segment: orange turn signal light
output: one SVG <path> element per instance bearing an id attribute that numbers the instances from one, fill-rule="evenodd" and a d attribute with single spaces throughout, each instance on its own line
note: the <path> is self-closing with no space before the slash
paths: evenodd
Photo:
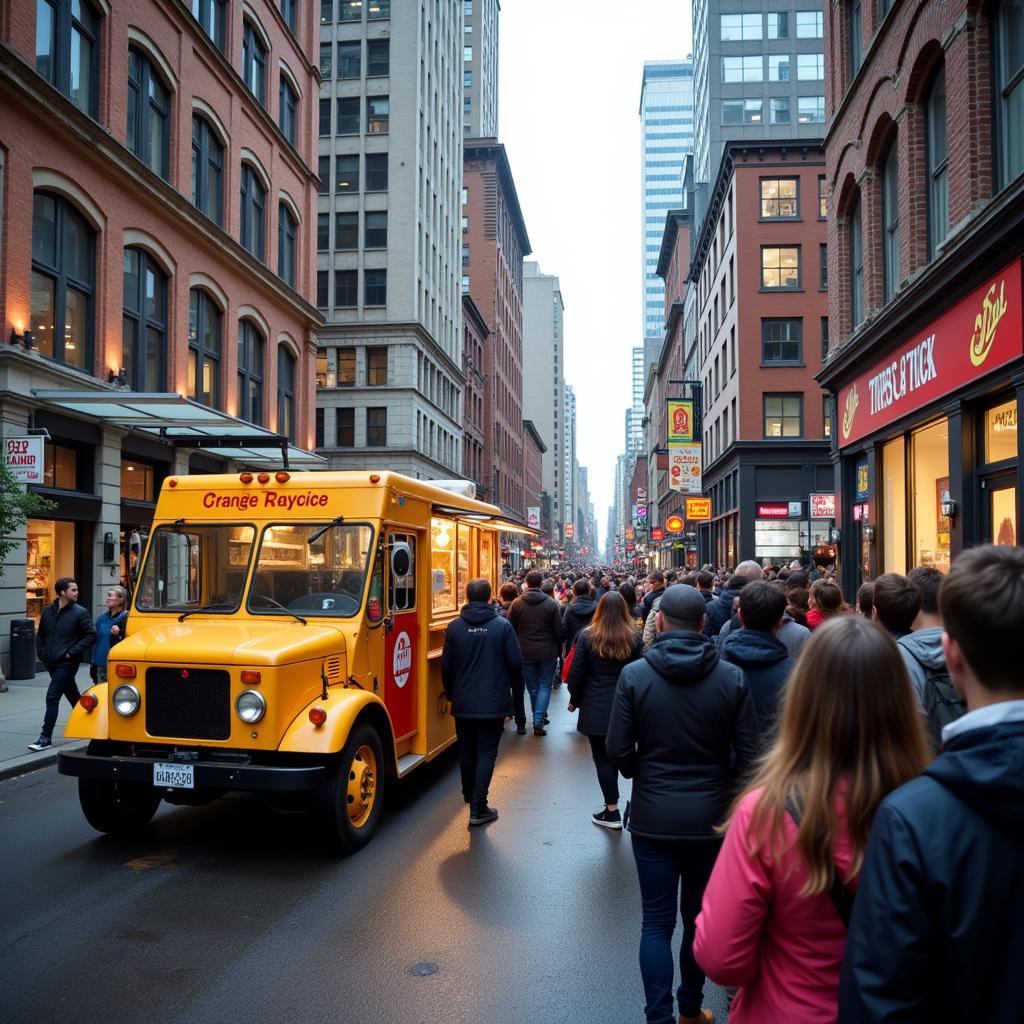
<path id="1" fill-rule="evenodd" d="M 308 713 L 308 718 L 313 725 L 318 728 L 324 725 L 328 717 L 326 710 L 322 707 L 318 706 L 310 709 Z"/>
<path id="2" fill-rule="evenodd" d="M 290 473 L 282 471 L 280 471 L 275 474 L 275 480 L 279 483 L 284 483 L 290 481 Z"/>
<path id="3" fill-rule="evenodd" d="M 372 484 L 377 484 L 380 480 L 380 476 L 377 474 L 371 474 L 369 478 Z"/>
<path id="4" fill-rule="evenodd" d="M 131 664 L 125 664 L 121 663 L 116 665 L 115 671 L 116 677 L 130 679 L 135 678 L 137 673 L 136 666 Z"/>
<path id="5" fill-rule="evenodd" d="M 240 677 L 242 683 L 247 685 L 258 684 L 261 682 L 261 672 L 257 670 L 241 670 Z"/>
<path id="6" fill-rule="evenodd" d="M 265 472 L 261 472 L 257 478 L 259 483 L 264 484 L 268 483 L 270 479 L 270 475 Z"/>
<path id="7" fill-rule="evenodd" d="M 168 485 L 171 489 L 177 486 L 177 480 L 173 478 L 169 480 L 168 481 Z"/>
<path id="8" fill-rule="evenodd" d="M 240 475 L 240 481 L 245 484 L 251 483 L 253 479 L 253 474 L 249 472 L 245 472 Z"/>
<path id="9" fill-rule="evenodd" d="M 98 699 L 95 694 L 87 692 L 79 697 L 79 704 L 88 712 L 92 712 L 98 705 Z"/>

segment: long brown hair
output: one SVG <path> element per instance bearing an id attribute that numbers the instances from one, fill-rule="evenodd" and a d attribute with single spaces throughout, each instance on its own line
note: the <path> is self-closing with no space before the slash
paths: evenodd
<path id="1" fill-rule="evenodd" d="M 637 628 L 624 598 L 617 591 L 611 591 L 601 597 L 590 625 L 586 628 L 591 650 L 601 658 L 611 661 L 626 661 L 634 654 L 637 642 Z"/>
<path id="2" fill-rule="evenodd" d="M 790 678 L 783 698 L 778 738 L 763 759 L 747 790 L 762 789 L 752 815 L 747 844 L 752 854 L 770 842 L 780 842 L 787 801 L 793 801 L 801 813 L 797 847 L 810 871 L 802 895 L 808 896 L 826 891 L 832 883 L 838 824 L 834 797 L 842 779 L 845 785 L 845 809 L 852 854 L 849 879 L 861 870 L 869 831 L 879 804 L 892 790 L 919 775 L 932 758 L 902 657 L 891 637 L 875 623 L 856 615 L 831 618 L 810 636 Z"/>

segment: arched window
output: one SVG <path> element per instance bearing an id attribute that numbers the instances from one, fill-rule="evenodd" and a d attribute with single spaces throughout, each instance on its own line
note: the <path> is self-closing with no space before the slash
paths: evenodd
<path id="1" fill-rule="evenodd" d="M 881 182 L 882 192 L 883 262 L 884 270 L 884 298 L 886 302 L 895 295 L 899 288 L 900 277 L 899 258 L 899 193 L 898 170 L 898 141 L 894 136 L 883 162 Z"/>
<path id="2" fill-rule="evenodd" d="M 240 241 L 244 248 L 260 260 L 265 260 L 265 208 L 266 192 L 262 183 L 251 165 L 243 163 L 241 177 L 241 198 Z"/>
<path id="3" fill-rule="evenodd" d="M 286 346 L 282 344 L 278 346 L 278 433 L 286 436 L 294 442 L 296 435 L 295 387 L 296 381 L 296 360 Z"/>
<path id="4" fill-rule="evenodd" d="M 202 117 L 194 114 L 192 124 L 192 202 L 202 212 L 219 226 L 223 226 L 223 164 L 224 148 L 210 124 Z"/>
<path id="5" fill-rule="evenodd" d="M 298 108 L 298 96 L 283 73 L 280 77 L 279 94 L 279 127 L 287 140 L 294 148 L 297 140 Z"/>
<path id="6" fill-rule="evenodd" d="M 98 114 L 99 54 L 99 38 L 101 17 L 89 0 L 36 0 L 36 71 L 84 112 L 95 119 Z"/>
<path id="7" fill-rule="evenodd" d="M 948 208 L 948 158 L 946 112 L 946 95 L 944 65 L 940 65 L 934 75 L 924 103 L 926 121 L 927 224 L 928 246 L 929 259 L 934 259 L 948 232 L 949 215 Z"/>
<path id="8" fill-rule="evenodd" d="M 169 172 L 169 132 L 170 94 L 150 60 L 142 51 L 133 47 L 129 49 L 128 70 L 128 95 L 127 134 L 128 148 L 155 173 L 166 179 Z"/>
<path id="9" fill-rule="evenodd" d="M 996 94 L 998 134 L 998 155 L 1000 188 L 1006 186 L 1024 172 L 1024 0 L 1002 0 L 995 21 L 996 36 L 995 40 Z"/>
<path id="10" fill-rule="evenodd" d="M 851 205 L 848 212 L 849 230 L 851 302 L 851 326 L 855 329 L 864 320 L 864 286 L 863 243 L 860 199 L 858 195 Z"/>
<path id="11" fill-rule="evenodd" d="M 265 346 L 265 338 L 257 326 L 251 319 L 244 319 L 239 322 L 238 333 L 238 417 L 256 425 L 263 425 L 263 389 Z"/>
<path id="12" fill-rule="evenodd" d="M 190 290 L 189 327 L 188 393 L 190 397 L 213 408 L 220 408 L 220 366 L 222 342 L 222 313 L 209 293 L 199 288 L 194 288 Z"/>
<path id="13" fill-rule="evenodd" d="M 86 221 L 68 202 L 53 194 L 36 191 L 33 197 L 33 213 L 30 323 L 37 347 L 42 355 L 59 362 L 85 370 L 92 368 L 95 274 L 95 233 Z"/>
<path id="14" fill-rule="evenodd" d="M 260 36 L 252 22 L 244 20 L 242 47 L 242 77 L 247 87 L 261 105 L 266 106 L 266 78 L 267 50 L 262 41 Z"/>
<path id="15" fill-rule="evenodd" d="M 283 202 L 279 204 L 278 227 L 278 273 L 282 280 L 291 287 L 295 287 L 296 279 L 296 246 L 297 224 L 288 206 Z"/>
<path id="16" fill-rule="evenodd" d="M 167 304 L 168 280 L 152 257 L 141 249 L 127 247 L 124 251 L 123 284 L 123 333 L 122 366 L 126 372 L 127 385 L 133 390 L 147 392 L 164 392 L 167 387 L 166 369 L 167 363 Z"/>
<path id="17" fill-rule="evenodd" d="M 219 50 L 224 51 L 227 0 L 191 0 L 191 7 L 192 13 L 204 31 Z"/>

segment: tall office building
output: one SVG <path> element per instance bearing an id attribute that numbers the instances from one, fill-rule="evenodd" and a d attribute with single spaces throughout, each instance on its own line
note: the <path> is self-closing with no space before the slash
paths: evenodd
<path id="1" fill-rule="evenodd" d="M 463 38 L 463 130 L 465 137 L 498 137 L 498 86 L 500 1 L 496 0 L 462 0 L 464 21 Z"/>
<path id="2" fill-rule="evenodd" d="M 646 370 L 648 365 L 647 346 L 637 346 L 632 349 L 631 360 L 631 404 L 626 413 L 625 446 L 627 456 L 630 460 L 643 451 L 643 421 L 645 414 L 644 397 Z M 658 350 L 662 339 L 658 338 Z"/>
<path id="3" fill-rule="evenodd" d="M 825 104 L 822 6 L 820 0 L 779 0 L 766 15 L 761 0 L 727 0 L 731 13 L 722 13 L 720 0 L 693 0 L 694 70 L 696 180 L 703 183 L 715 180 L 725 141 L 820 139 L 824 131 Z"/>
<path id="4" fill-rule="evenodd" d="M 565 524 L 575 524 L 576 513 L 577 489 L 576 485 L 577 471 L 576 444 L 576 398 L 572 385 L 564 386 L 564 428 L 563 491 L 562 500 Z M 566 536 L 565 545 L 567 550 L 575 550 L 575 538 Z"/>
<path id="5" fill-rule="evenodd" d="M 325 318 L 318 355 L 318 425 L 323 451 L 336 468 L 389 467 L 421 478 L 459 474 L 463 441 L 460 400 L 464 371 L 461 363 L 460 192 L 462 173 L 462 87 L 463 7 L 455 4 L 411 5 L 374 0 L 322 0 L 319 61 L 321 66 L 317 303 Z"/>

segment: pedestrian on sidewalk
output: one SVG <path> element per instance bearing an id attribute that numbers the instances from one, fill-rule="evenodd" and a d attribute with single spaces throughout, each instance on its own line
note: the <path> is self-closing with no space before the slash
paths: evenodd
<path id="1" fill-rule="evenodd" d="M 580 711 L 576 729 L 588 738 L 605 806 L 591 817 L 596 825 L 612 829 L 622 829 L 622 821 L 618 806 L 618 771 L 608 758 L 605 742 L 615 691 L 622 669 L 642 655 L 641 633 L 637 628 L 630 608 L 619 592 L 613 591 L 601 597 L 590 624 L 579 632 L 567 680 L 570 697 L 569 712 Z"/>
<path id="2" fill-rule="evenodd" d="M 97 634 L 89 613 L 78 604 L 79 586 L 72 577 L 61 577 L 55 584 L 56 599 L 42 613 L 36 637 L 37 656 L 49 672 L 50 680 L 45 700 L 45 710 L 42 730 L 37 741 L 29 745 L 29 750 L 38 751 L 52 747 L 52 735 L 57 720 L 61 697 L 65 696 L 74 708 L 80 696 L 75 678 L 84 654 L 96 641 Z"/>
<path id="3" fill-rule="evenodd" d="M 488 805 L 487 799 L 505 719 L 512 714 L 513 679 L 522 672 L 522 657 L 515 632 L 507 620 L 499 616 L 491 604 L 491 585 L 485 578 L 469 581 L 466 590 L 467 603 L 446 629 L 441 662 L 442 687 L 451 706 L 458 740 L 462 791 L 466 803 L 470 805 L 469 824 L 472 828 L 498 819 L 498 811 Z"/>
<path id="4" fill-rule="evenodd" d="M 124 637 L 127 626 L 128 610 L 128 591 L 123 587 L 118 585 L 110 588 L 107 594 L 105 611 L 98 618 L 96 624 L 97 639 L 91 657 L 90 676 L 94 683 L 107 683 L 107 663 L 110 650 Z"/>

